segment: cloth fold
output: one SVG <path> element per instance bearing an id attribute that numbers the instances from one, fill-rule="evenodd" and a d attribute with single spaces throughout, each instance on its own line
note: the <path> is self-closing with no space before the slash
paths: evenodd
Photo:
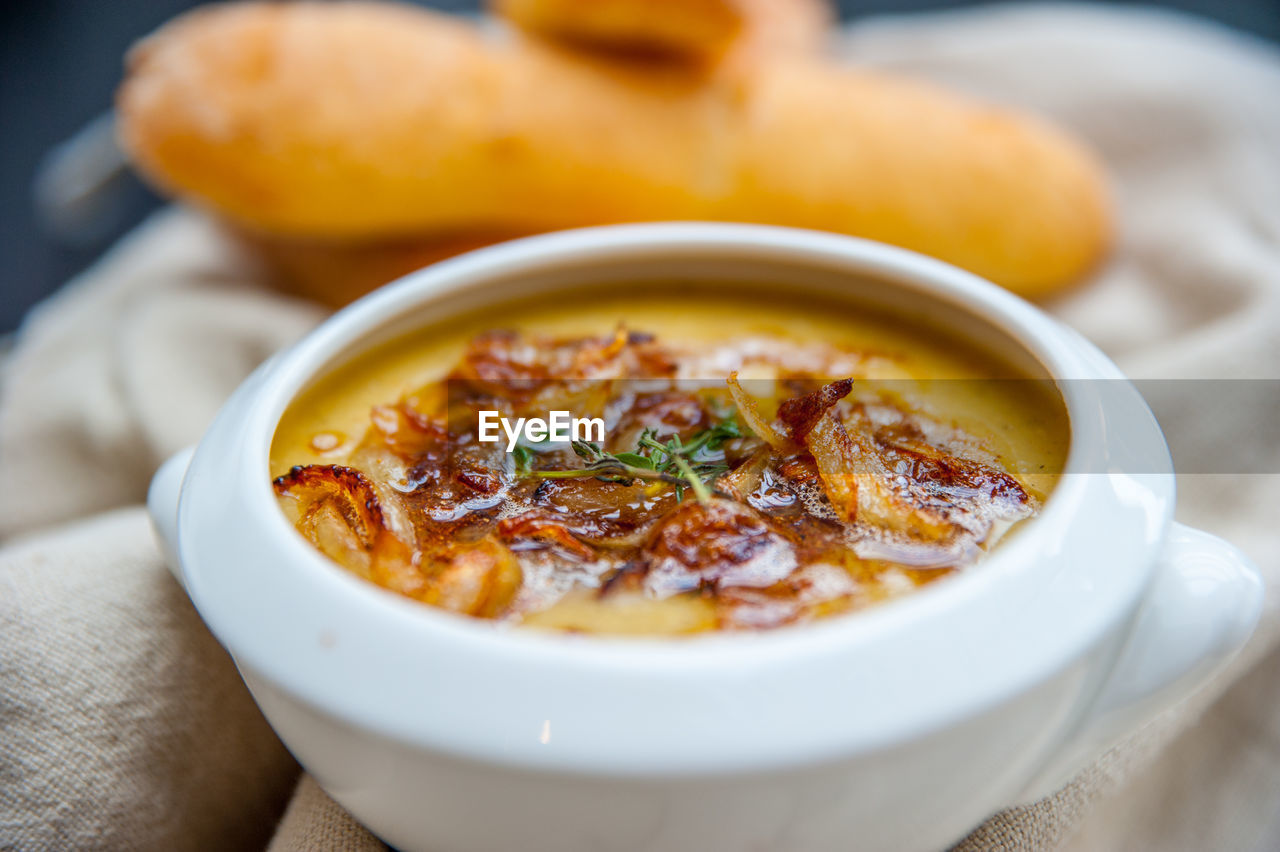
<path id="1" fill-rule="evenodd" d="M 248 849 L 265 846 L 286 799 L 297 769 L 254 705 L 231 660 L 206 629 L 159 557 L 145 510 L 133 507 L 70 523 L 11 544 L 0 553 L 0 621 L 3 631 L 0 715 L 5 738 L 0 770 L 0 847 L 7 849 Z"/>
<path id="2" fill-rule="evenodd" d="M 215 228 L 197 214 L 175 210 L 157 216 L 29 317 L 7 363 L 0 391 L 0 614 L 0 709 L 6 747 L 0 753 L 0 846 L 22 849 L 97 848 L 374 850 L 382 847 L 298 769 L 264 723 L 228 660 L 163 568 L 140 504 L 153 468 L 168 454 L 196 440 L 221 401 L 257 363 L 320 320 L 320 309 L 264 291 Z M 1253 40 L 1165 13 L 1036 5 L 863 22 L 844 32 L 837 49 L 857 61 L 920 75 L 1049 114 L 1096 145 L 1114 173 L 1122 233 L 1115 258 L 1090 284 L 1047 307 L 1094 340 L 1134 375 L 1146 378 L 1280 378 L 1280 67 L 1276 52 Z M 962 849 L 1048 850 L 1072 840 L 1074 849 L 1249 850 L 1280 848 L 1280 654 L 1271 653 L 1280 635 L 1280 531 L 1275 523 L 1280 476 L 1180 476 L 1179 518 L 1234 540 L 1260 564 L 1270 591 L 1263 625 L 1230 672 L 1125 740 L 1051 799 L 996 815 L 960 845 Z M 1161 422 L 1167 433 L 1208 459 L 1228 442 L 1251 442 L 1270 470 L 1280 470 L 1275 427 L 1258 428 L 1266 408 L 1206 412 L 1189 385 Z"/>

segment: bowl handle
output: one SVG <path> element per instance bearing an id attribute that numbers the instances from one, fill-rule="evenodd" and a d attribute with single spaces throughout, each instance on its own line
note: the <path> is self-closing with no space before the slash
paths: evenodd
<path id="1" fill-rule="evenodd" d="M 185 476 L 194 452 L 194 447 L 189 447 L 177 452 L 163 463 L 152 478 L 147 497 L 147 507 L 164 559 L 175 579 L 185 588 L 185 584 L 177 547 L 178 507 L 181 490 Z"/>
<path id="2" fill-rule="evenodd" d="M 1224 668 L 1253 632 L 1261 612 L 1265 589 L 1256 568 L 1242 552 L 1222 539 L 1181 524 L 1173 524 L 1150 587 L 1113 668 L 1095 698 L 1069 736 L 1018 797 L 1017 804 L 1029 804 L 1054 793 L 1105 750 L 1163 710 L 1197 690 Z"/>

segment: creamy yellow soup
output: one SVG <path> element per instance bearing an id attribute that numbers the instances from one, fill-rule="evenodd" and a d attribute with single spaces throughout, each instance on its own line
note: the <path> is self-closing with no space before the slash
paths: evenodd
<path id="1" fill-rule="evenodd" d="M 1006 534 L 1038 513 L 1063 465 L 1069 441 L 1065 413 L 1051 383 L 1020 374 L 948 335 L 845 305 L 752 298 L 728 299 L 721 293 L 653 286 L 517 303 L 427 327 L 353 359 L 302 392 L 282 417 L 271 450 L 271 471 L 283 510 L 313 544 L 348 570 L 403 595 L 466 615 L 555 630 L 624 634 L 664 634 L 777 627 L 862 609 L 974 566 Z M 585 424 L 581 441 L 532 429 L 561 409 Z"/>

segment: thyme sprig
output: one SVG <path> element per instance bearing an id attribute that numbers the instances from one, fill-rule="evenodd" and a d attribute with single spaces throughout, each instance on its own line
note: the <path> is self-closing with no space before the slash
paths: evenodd
<path id="1" fill-rule="evenodd" d="M 532 470 L 533 451 L 518 445 L 515 454 L 517 475 L 548 479 L 595 478 L 603 481 L 629 484 L 635 480 L 659 481 L 675 486 L 677 500 L 683 499 L 684 488 L 689 487 L 700 502 L 710 501 L 713 491 L 709 483 L 729 469 L 718 453 L 725 442 L 744 434 L 732 414 L 694 435 L 688 442 L 682 442 L 678 434 L 664 442 L 658 440 L 656 430 L 648 429 L 641 432 L 634 451 L 613 453 L 606 452 L 597 443 L 578 440 L 571 442 L 572 450 L 587 463 L 583 468 Z"/>

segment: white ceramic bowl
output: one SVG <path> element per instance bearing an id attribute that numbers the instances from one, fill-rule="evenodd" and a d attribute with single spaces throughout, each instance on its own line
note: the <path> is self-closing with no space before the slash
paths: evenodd
<path id="1" fill-rule="evenodd" d="M 1117 368 L 1086 341 L 1022 300 L 967 273 L 906 251 L 849 238 L 787 229 L 715 224 L 657 224 L 572 231 L 500 245 L 421 270 L 347 308 L 257 370 L 230 399 L 198 447 L 167 462 L 153 483 L 149 506 L 176 573 L 208 626 L 231 653 L 261 709 L 294 755 L 333 797 L 386 841 L 403 850 L 788 850 L 924 850 L 944 847 L 1002 807 L 1048 794 L 1119 735 L 1197 686 L 1237 651 L 1255 625 L 1263 593 L 1257 573 L 1237 550 L 1214 537 L 1171 523 L 1175 485 L 1164 440 L 1148 409 Z M 1066 475 L 1038 518 L 971 571 L 870 611 L 772 632 L 665 640 L 543 635 L 460 617 L 407 600 L 357 578 L 320 555 L 284 520 L 269 483 L 268 450 L 277 421 L 295 394 L 320 374 L 365 348 L 418 326 L 514 296 L 656 279 L 775 283 L 800 300 L 822 293 L 943 322 L 1003 357 L 1041 366 L 1061 387 L 1073 430 Z"/>

